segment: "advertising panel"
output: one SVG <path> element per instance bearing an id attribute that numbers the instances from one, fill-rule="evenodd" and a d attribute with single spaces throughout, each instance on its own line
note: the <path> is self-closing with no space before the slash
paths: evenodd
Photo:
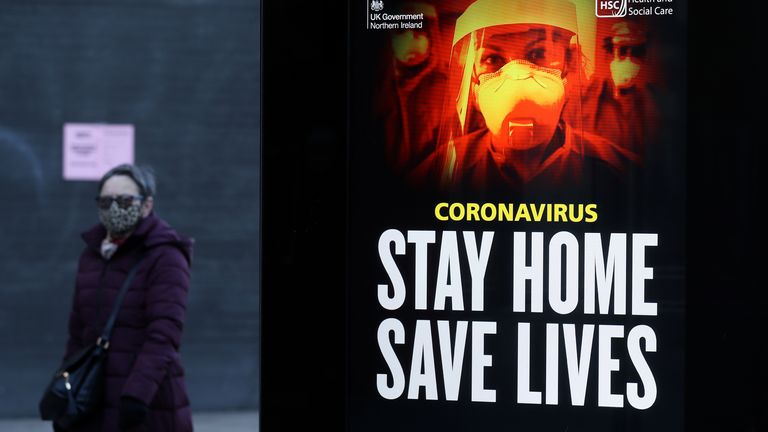
<path id="1" fill-rule="evenodd" d="M 684 410 L 685 319 L 686 19 L 675 1 L 528 0 L 362 1 L 349 2 L 349 84 L 347 322 L 347 423 L 349 431 L 502 430 L 580 431 L 682 431 Z"/>

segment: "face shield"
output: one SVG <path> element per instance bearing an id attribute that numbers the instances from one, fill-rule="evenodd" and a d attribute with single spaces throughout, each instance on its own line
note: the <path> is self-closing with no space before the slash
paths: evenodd
<path id="1" fill-rule="evenodd" d="M 572 106 L 581 103 L 578 95 L 582 73 L 578 48 L 576 11 L 573 4 L 566 0 L 478 0 L 467 8 L 457 21 L 449 69 L 449 89 L 445 103 L 439 141 L 444 153 L 443 183 L 448 184 L 461 175 L 462 168 L 456 157 L 457 152 L 489 151 L 499 160 L 514 158 L 521 152 L 550 145 L 569 122 L 565 112 L 578 109 Z"/>

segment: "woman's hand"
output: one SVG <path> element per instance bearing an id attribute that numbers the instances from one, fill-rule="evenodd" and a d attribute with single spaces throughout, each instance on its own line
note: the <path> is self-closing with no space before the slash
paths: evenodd
<path id="1" fill-rule="evenodd" d="M 120 429 L 124 431 L 130 430 L 140 425 L 145 421 L 149 411 L 149 407 L 134 397 L 124 396 L 120 398 L 119 417 L 119 421 Z"/>

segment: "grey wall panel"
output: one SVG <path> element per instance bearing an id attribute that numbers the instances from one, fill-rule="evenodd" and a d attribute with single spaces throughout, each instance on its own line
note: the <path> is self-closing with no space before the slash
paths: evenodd
<path id="1" fill-rule="evenodd" d="M 136 161 L 154 166 L 158 177 L 157 212 L 181 232 L 196 238 L 192 285 L 182 351 L 194 410 L 255 408 L 259 406 L 259 318 L 260 110 L 259 3 L 255 1 L 163 1 L 139 2 L 106 0 L 71 2 L 39 1 L 0 2 L 0 240 L 0 333 L 5 343 L 0 355 L 0 416 L 36 415 L 36 403 L 62 353 L 77 256 L 83 246 L 78 233 L 97 221 L 93 199 L 96 183 L 62 180 L 62 130 L 66 122 L 127 123 L 136 125 Z"/>

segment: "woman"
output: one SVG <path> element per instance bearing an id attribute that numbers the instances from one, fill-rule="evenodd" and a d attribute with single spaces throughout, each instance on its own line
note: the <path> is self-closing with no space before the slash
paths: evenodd
<path id="1" fill-rule="evenodd" d="M 112 169 L 101 178 L 96 199 L 100 223 L 81 235 L 87 245 L 80 257 L 73 304 L 69 322 L 69 336 L 65 358 L 97 340 L 112 309 L 113 304 L 128 272 L 142 256 L 142 260 L 119 312 L 108 351 L 103 406 L 93 417 L 69 430 L 114 432 L 121 431 L 183 432 L 192 431 L 191 414 L 179 352 L 189 286 L 191 254 L 191 241 L 178 235 L 167 223 L 153 213 L 155 178 L 148 170 L 125 164 Z M 56 426 L 55 430 L 66 430 Z"/>

